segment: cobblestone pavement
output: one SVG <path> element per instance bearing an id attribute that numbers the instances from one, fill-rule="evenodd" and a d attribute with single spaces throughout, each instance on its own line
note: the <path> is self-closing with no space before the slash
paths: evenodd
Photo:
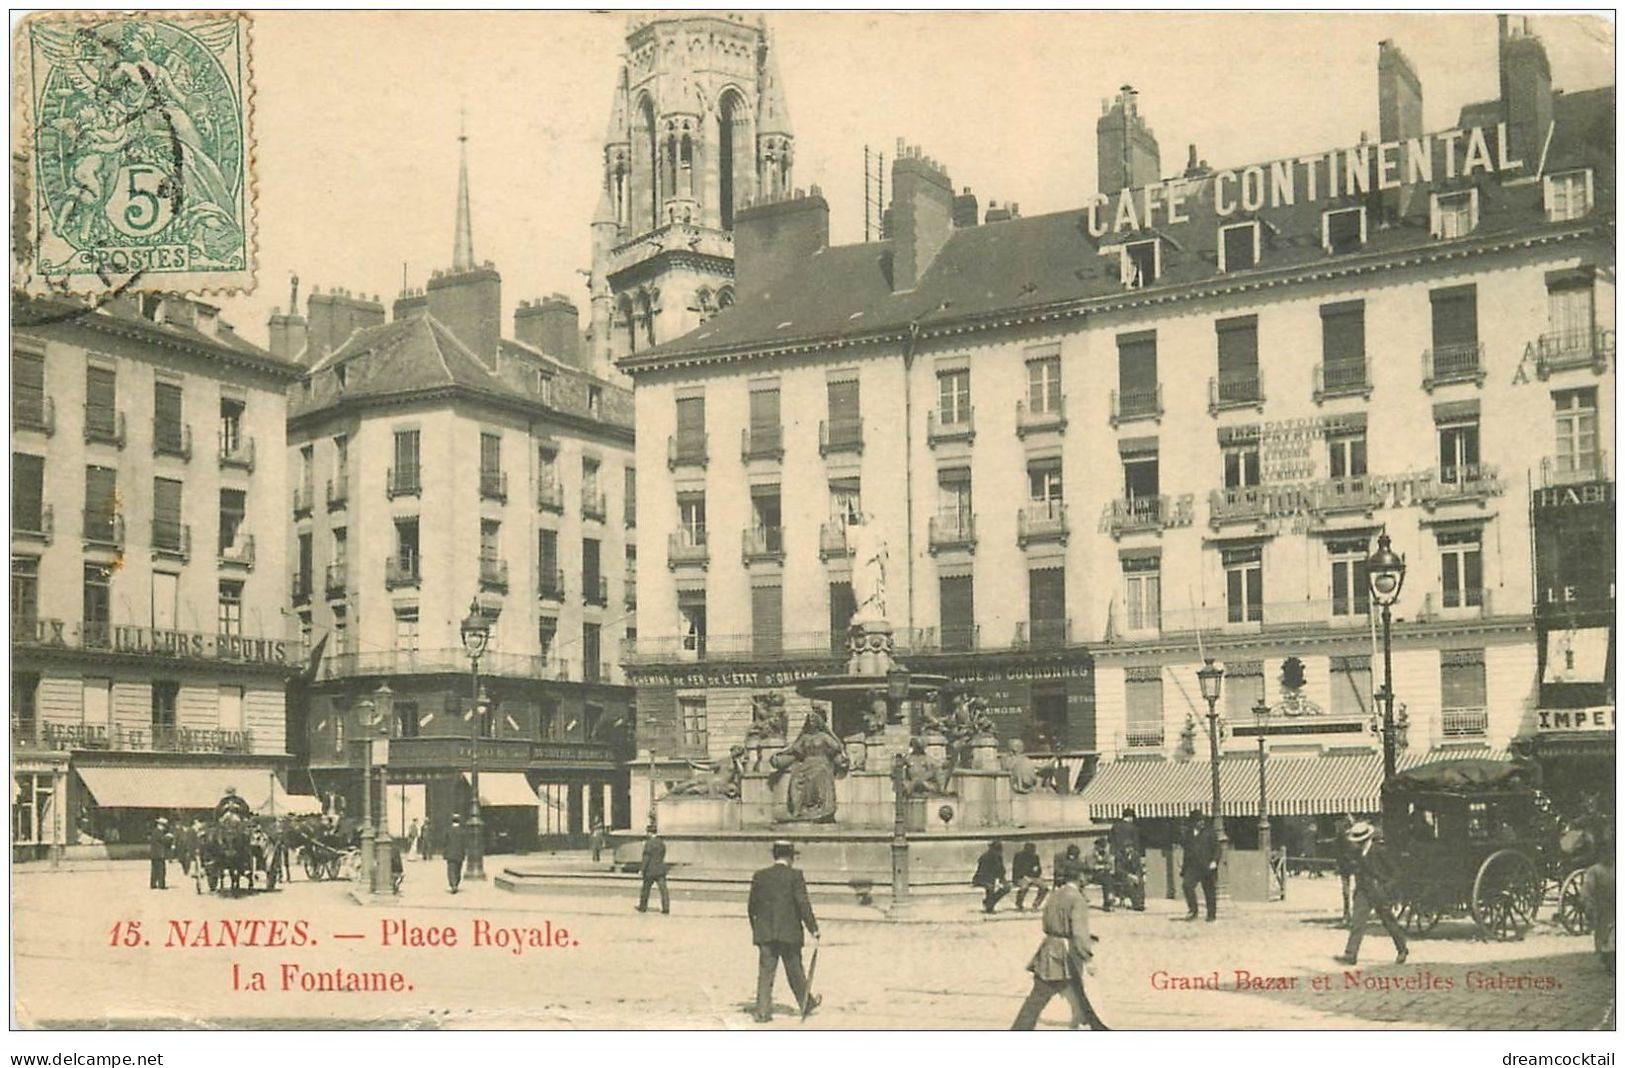
<path id="1" fill-rule="evenodd" d="M 15 1005 L 23 1026 L 204 1023 L 308 1026 L 317 1022 L 436 1027 L 486 1026 L 748 1028 L 756 964 L 740 902 L 675 900 L 673 915 L 636 914 L 631 896 L 519 896 L 476 883 L 454 897 L 445 892 L 439 863 L 410 863 L 402 897 L 384 905 L 360 907 L 345 884 L 295 882 L 276 892 L 232 898 L 196 894 L 189 882 L 172 876 L 169 892 L 148 891 L 144 861 L 57 872 L 27 867 L 13 869 Z M 1374 924 L 1357 970 L 1336 964 L 1345 933 L 1335 927 L 1337 888 L 1334 880 L 1298 880 L 1287 903 L 1225 906 L 1217 923 L 1185 923 L 1179 903 L 1153 899 L 1144 913 L 1094 911 L 1100 972 L 1088 985 L 1099 1014 L 1115 1029 L 1214 1028 L 1458 1028 L 1583 1029 L 1614 1026 L 1614 987 L 1583 938 L 1562 935 L 1544 921 L 1519 943 L 1476 942 L 1470 922 L 1445 922 L 1432 938 L 1415 942 L 1407 965 L 1394 965 L 1392 946 Z M 1010 912 L 985 919 L 972 907 L 942 923 L 861 922 L 867 910 L 827 907 L 816 984 L 825 1001 L 808 1028 L 1007 1028 L 1030 984 L 1024 966 L 1040 938 L 1035 916 Z M 221 919 L 304 920 L 310 946 L 221 946 Z M 300 989 L 302 978 L 335 970 L 400 972 L 398 992 L 317 992 Z M 409 948 L 381 944 L 383 924 L 456 931 L 457 946 Z M 553 948 L 497 946 L 500 930 L 518 926 L 557 943 Z M 800 1027 L 781 975 L 775 1029 Z M 1065 1010 L 1057 999 L 1040 1026 L 1065 1026 Z M 1267 981 L 1238 990 L 1238 971 Z M 268 990 L 246 990 L 255 973 L 263 973 Z"/>

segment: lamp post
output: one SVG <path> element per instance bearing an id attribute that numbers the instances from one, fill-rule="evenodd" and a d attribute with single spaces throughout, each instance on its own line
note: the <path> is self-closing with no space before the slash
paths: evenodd
<path id="1" fill-rule="evenodd" d="M 471 663 L 471 697 L 474 702 L 471 721 L 471 762 L 470 777 L 472 792 L 468 825 L 467 869 L 464 877 L 470 881 L 485 880 L 483 825 L 481 816 L 479 792 L 479 749 L 487 701 L 480 682 L 479 664 L 490 640 L 490 625 L 480 608 L 477 597 L 471 600 L 469 613 L 461 623 L 460 634 Z"/>
<path id="2" fill-rule="evenodd" d="M 1270 899 L 1271 857 L 1271 828 L 1267 800 L 1266 753 L 1266 739 L 1271 706 L 1261 699 L 1252 709 L 1257 726 L 1259 782 L 1258 837 L 1260 850 L 1264 864 L 1265 901 Z"/>
<path id="3" fill-rule="evenodd" d="M 1391 649 L 1391 609 L 1402 589 L 1406 568 L 1403 556 L 1393 552 L 1386 529 L 1379 536 L 1377 550 L 1366 562 L 1371 595 L 1381 609 L 1384 671 L 1381 698 L 1383 705 L 1383 743 L 1384 783 L 1396 775 L 1396 727 L 1394 715 L 1395 697 L 1393 687 Z"/>
<path id="4" fill-rule="evenodd" d="M 377 768 L 379 782 L 378 803 L 374 813 L 376 820 L 373 845 L 374 851 L 369 888 L 375 894 L 393 894 L 395 890 L 393 875 L 393 840 L 387 826 L 387 795 L 390 723 L 392 716 L 393 693 L 386 682 L 381 683 L 374 695 L 373 702 L 377 711 L 376 736 L 368 741 L 370 750 L 369 765 Z"/>
<path id="5" fill-rule="evenodd" d="M 894 828 L 890 847 L 892 882 L 891 915 L 897 916 L 909 907 L 910 877 L 907 832 L 906 760 L 902 753 L 893 753 L 891 775 L 894 792 Z M 899 666 L 894 666 L 888 673 L 888 687 L 886 692 L 887 720 L 896 718 L 900 708 L 909 700 L 910 672 Z"/>
<path id="6" fill-rule="evenodd" d="M 360 832 L 360 879 L 362 887 L 371 888 L 374 853 L 375 828 L 372 813 L 372 741 L 368 732 L 374 719 L 375 704 L 371 696 L 365 696 L 356 704 L 357 720 L 357 731 L 363 752 L 363 765 L 362 818 Z"/>
<path id="7" fill-rule="evenodd" d="M 1210 747 L 1212 821 L 1218 841 L 1222 844 L 1227 840 L 1221 813 L 1220 766 L 1218 744 L 1218 717 L 1216 706 L 1220 695 L 1224 669 L 1223 664 L 1217 664 L 1213 658 L 1206 657 L 1202 668 L 1197 671 L 1201 693 L 1208 706 L 1208 720 Z"/>

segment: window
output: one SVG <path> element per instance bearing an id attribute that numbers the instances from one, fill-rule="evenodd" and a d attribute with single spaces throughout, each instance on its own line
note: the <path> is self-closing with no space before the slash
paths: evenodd
<path id="1" fill-rule="evenodd" d="M 334 468 L 335 480 L 341 483 L 347 481 L 348 473 L 348 436 L 343 434 L 334 436 L 333 440 L 334 454 Z"/>
<path id="2" fill-rule="evenodd" d="M 678 698 L 678 708 L 683 743 L 686 748 L 705 750 L 708 745 L 708 724 L 705 696 L 682 696 Z"/>
<path id="3" fill-rule="evenodd" d="M 1255 403 L 1261 399 L 1258 350 L 1257 316 L 1251 315 L 1216 321 L 1215 325 L 1218 357 L 1218 373 L 1211 402 L 1217 407 Z"/>
<path id="4" fill-rule="evenodd" d="M 416 702 L 397 700 L 394 704 L 394 711 L 396 720 L 397 736 L 401 738 L 416 738 L 420 736 L 421 728 L 421 721 L 419 707 Z"/>
<path id="5" fill-rule="evenodd" d="M 1554 391 L 1556 441 L 1555 468 L 1558 477 L 1565 481 L 1600 477 L 1597 423 L 1597 390 L 1593 388 Z"/>
<path id="6" fill-rule="evenodd" d="M 751 587 L 751 619 L 752 651 L 759 655 L 777 655 L 783 650 L 783 608 L 782 587 L 775 585 L 762 585 Z"/>
<path id="7" fill-rule="evenodd" d="M 1059 414 L 1062 403 L 1061 359 L 1057 354 L 1028 360 L 1026 365 L 1027 373 L 1027 403 L 1031 414 Z"/>
<path id="8" fill-rule="evenodd" d="M 780 491 L 778 485 L 759 485 L 751 487 L 751 515 L 752 527 L 749 534 L 751 551 L 766 554 L 778 554 L 783 552 L 783 535 Z"/>
<path id="9" fill-rule="evenodd" d="M 182 454 L 185 450 L 183 419 L 183 399 L 181 386 L 177 383 L 159 380 L 155 382 L 154 405 L 154 444 L 157 451 L 169 454 Z"/>
<path id="10" fill-rule="evenodd" d="M 299 481 L 296 491 L 301 495 L 296 505 L 296 510 L 306 510 L 311 509 L 314 480 L 314 444 L 307 444 L 300 448 Z"/>
<path id="11" fill-rule="evenodd" d="M 753 388 L 749 394 L 749 414 L 747 455 L 753 457 L 777 455 L 782 454 L 782 436 L 780 406 L 781 402 L 780 390 L 775 386 Z"/>
<path id="12" fill-rule="evenodd" d="M 419 609 L 415 606 L 395 608 L 394 648 L 396 652 L 410 655 L 419 652 Z"/>
<path id="13" fill-rule="evenodd" d="M 1557 347 L 1564 349 L 1573 348 L 1582 344 L 1589 347 L 1594 323 L 1594 286 L 1588 281 L 1583 284 L 1567 284 L 1548 288 L 1548 331 L 1558 339 Z"/>
<path id="14" fill-rule="evenodd" d="M 151 577 L 152 604 L 151 609 L 152 626 L 158 630 L 171 630 L 177 627 L 179 615 L 179 575 L 172 572 L 155 571 Z M 87 588 L 92 582 L 92 576 L 87 566 L 86 573 Z M 106 574 L 100 576 L 104 585 L 111 569 L 102 569 Z M 91 614 L 87 605 L 86 617 L 88 621 Z"/>
<path id="15" fill-rule="evenodd" d="M 681 397 L 676 400 L 676 425 L 675 458 L 678 463 L 703 462 L 706 452 L 705 400 L 703 396 Z"/>
<path id="16" fill-rule="evenodd" d="M 1368 716 L 1375 710 L 1370 656 L 1332 656 L 1330 660 L 1329 680 L 1331 685 L 1329 713 L 1335 717 L 1362 718 Z"/>
<path id="17" fill-rule="evenodd" d="M 176 723 L 179 683 L 171 680 L 155 680 L 151 687 L 151 722 L 155 735 L 163 728 L 173 729 Z"/>
<path id="18" fill-rule="evenodd" d="M 313 569 L 313 538 L 311 532 L 303 532 L 298 535 L 298 569 L 296 573 L 296 591 L 308 597 L 310 592 Z"/>
<path id="19" fill-rule="evenodd" d="M 582 461 L 582 488 L 583 512 L 602 517 L 604 511 L 604 504 L 600 487 L 600 463 L 596 458 L 584 457 Z"/>
<path id="20" fill-rule="evenodd" d="M 557 448 L 550 444 L 538 445 L 537 460 L 538 494 L 538 503 L 544 507 L 554 506 L 555 510 L 562 502 L 557 464 Z"/>
<path id="21" fill-rule="evenodd" d="M 1119 372 L 1119 391 L 1115 414 L 1120 419 L 1139 417 L 1160 414 L 1156 336 L 1153 330 L 1117 336 Z"/>
<path id="22" fill-rule="evenodd" d="M 596 418 L 602 418 L 602 388 L 595 385 L 587 385 L 587 409 L 590 416 Z"/>
<path id="23" fill-rule="evenodd" d="M 39 604 L 39 557 L 12 555 L 11 566 L 10 608 L 14 630 L 24 627 L 31 637 L 35 629 Z"/>
<path id="24" fill-rule="evenodd" d="M 221 636 L 238 637 L 242 636 L 242 605 L 243 583 L 239 581 L 220 581 L 218 587 L 218 606 L 217 631 Z"/>
<path id="25" fill-rule="evenodd" d="M 543 596 L 561 596 L 563 591 L 563 578 L 558 559 L 558 535 L 556 531 L 542 528 L 538 533 L 538 567 L 539 593 Z"/>
<path id="26" fill-rule="evenodd" d="M 852 618 L 856 611 L 855 596 L 850 582 L 831 582 L 829 586 L 829 625 L 832 651 L 838 654 L 844 649 Z"/>
<path id="27" fill-rule="evenodd" d="M 1160 276 L 1160 239 L 1124 243 L 1121 247 L 1121 282 L 1128 288 L 1140 288 L 1154 283 Z"/>
<path id="28" fill-rule="evenodd" d="M 954 425 L 968 423 L 971 419 L 970 390 L 970 374 L 968 369 L 957 369 L 938 373 L 939 398 L 938 403 L 938 421 L 944 425 Z"/>
<path id="29" fill-rule="evenodd" d="M 1364 309 L 1364 301 L 1350 301 L 1321 306 L 1323 361 L 1319 393 L 1333 393 L 1363 390 L 1367 384 Z"/>
<path id="30" fill-rule="evenodd" d="M 38 726 L 38 689 L 40 678 L 36 672 L 12 672 L 11 677 L 10 704 L 12 733 L 14 738 L 34 741 Z"/>
<path id="31" fill-rule="evenodd" d="M 332 530 L 333 564 L 335 569 L 341 576 L 347 574 L 348 564 L 348 545 L 347 528 L 340 527 Z"/>
<path id="32" fill-rule="evenodd" d="M 1222 698 L 1221 713 L 1230 725 L 1254 722 L 1253 708 L 1266 699 L 1266 688 L 1262 662 L 1257 660 L 1226 660 L 1221 690 Z"/>
<path id="33" fill-rule="evenodd" d="M 419 533 L 419 521 L 414 517 L 395 520 L 396 561 L 401 574 L 413 576 L 418 575 L 420 564 Z"/>
<path id="34" fill-rule="evenodd" d="M 1329 476 L 1333 479 L 1349 479 L 1362 477 L 1367 474 L 1367 443 L 1365 431 L 1327 436 Z"/>
<path id="35" fill-rule="evenodd" d="M 679 523 L 681 540 L 688 546 L 694 547 L 706 545 L 706 504 L 704 494 L 685 493 L 678 496 Z"/>
<path id="36" fill-rule="evenodd" d="M 1487 730 L 1487 706 L 1484 649 L 1470 650 L 1442 650 L 1440 669 L 1442 734 L 1446 737 L 1479 736 Z"/>
<path id="37" fill-rule="evenodd" d="M 220 685 L 217 691 L 218 723 L 220 730 L 238 732 L 244 730 L 244 687 L 232 685 Z"/>
<path id="38" fill-rule="evenodd" d="M 606 593 L 601 587 L 605 585 L 601 570 L 600 550 L 602 545 L 598 539 L 584 537 L 582 544 L 583 597 L 586 603 L 602 605 L 606 602 Z"/>
<path id="39" fill-rule="evenodd" d="M 481 432 L 480 437 L 480 465 L 479 474 L 482 495 L 491 495 L 497 491 L 501 478 L 501 438 L 500 434 Z"/>
<path id="40" fill-rule="evenodd" d="M 1366 561 L 1369 553 L 1368 538 L 1330 540 L 1326 545 L 1331 566 L 1332 616 L 1368 615 L 1370 611 L 1370 594 L 1368 572 Z"/>
<path id="41" fill-rule="evenodd" d="M 219 495 L 219 514 L 218 553 L 223 557 L 238 547 L 246 510 L 246 494 L 242 490 L 222 489 Z"/>
<path id="42" fill-rule="evenodd" d="M 1441 604 L 1445 609 L 1481 606 L 1483 596 L 1482 535 L 1479 529 L 1441 529 L 1436 536 L 1440 554 L 1441 570 Z"/>
<path id="43" fill-rule="evenodd" d="M 348 616 L 347 607 L 343 605 L 335 605 L 332 610 L 333 614 L 333 622 L 331 630 L 332 643 L 337 653 L 347 653 L 351 651 L 351 636 L 348 624 Z"/>
<path id="44" fill-rule="evenodd" d="M 12 457 L 13 482 L 12 487 L 12 528 L 16 531 L 45 533 L 43 490 L 45 457 L 26 454 L 14 453 Z"/>
<path id="45" fill-rule="evenodd" d="M 119 541 L 115 511 L 117 498 L 116 471 L 111 468 L 87 466 L 84 526 L 84 539 L 89 542 L 109 544 Z"/>
<path id="46" fill-rule="evenodd" d="M 1064 567 L 1032 569 L 1029 573 L 1029 604 L 1028 609 L 1029 640 L 1034 645 L 1063 645 L 1067 638 L 1067 623 Z"/>
<path id="47" fill-rule="evenodd" d="M 45 359 L 43 354 L 19 351 L 14 349 L 12 353 L 12 419 L 17 426 L 37 429 L 45 427 L 47 422 L 47 399 L 45 391 Z"/>
<path id="48" fill-rule="evenodd" d="M 1260 446 L 1256 439 L 1225 446 L 1222 451 L 1224 487 L 1231 490 L 1255 487 L 1260 484 Z"/>
<path id="49" fill-rule="evenodd" d="M 1467 190 L 1462 192 L 1434 195 L 1432 204 L 1433 216 L 1431 231 L 1434 237 L 1447 240 L 1466 236 L 1476 229 L 1478 218 L 1477 190 Z"/>
<path id="50" fill-rule="evenodd" d="M 86 375 L 85 430 L 85 440 L 107 443 L 119 443 L 121 437 L 118 426 L 116 372 L 112 368 L 93 365 L 88 365 Z"/>
<path id="51" fill-rule="evenodd" d="M 1242 270 L 1256 265 L 1260 257 L 1260 226 L 1256 221 L 1224 226 L 1220 227 L 1219 268 L 1222 272 Z"/>
<path id="52" fill-rule="evenodd" d="M 1122 560 L 1125 588 L 1125 628 L 1131 631 L 1157 631 L 1160 627 L 1160 556 L 1141 556 Z"/>
<path id="53" fill-rule="evenodd" d="M 183 484 L 178 480 L 155 478 L 153 484 L 153 501 L 154 515 L 152 537 L 152 544 L 155 549 L 176 553 L 185 552 L 183 525 L 181 521 Z"/>
<path id="54" fill-rule="evenodd" d="M 678 604 L 683 650 L 701 659 L 705 658 L 706 635 L 706 607 L 704 591 L 680 591 Z"/>
<path id="55" fill-rule="evenodd" d="M 1063 498 L 1062 487 L 1062 472 L 1059 459 L 1038 464 L 1031 464 L 1028 471 L 1029 499 L 1034 506 L 1034 515 L 1046 515 L 1051 518 L 1058 517 Z"/>
<path id="56" fill-rule="evenodd" d="M 301 645 L 308 651 L 312 646 L 314 634 L 314 628 L 312 616 L 309 611 L 303 611 L 298 614 L 298 621 Z"/>
<path id="57" fill-rule="evenodd" d="M 501 563 L 501 525 L 500 521 L 483 518 L 480 522 L 480 563 L 483 581 L 492 576 L 488 574 Z"/>
<path id="58" fill-rule="evenodd" d="M 827 383 L 827 402 L 828 420 L 827 441 L 830 446 L 849 446 L 861 443 L 862 437 L 858 379 L 851 378 Z"/>
<path id="59" fill-rule="evenodd" d="M 551 659 L 555 651 L 558 622 L 557 617 L 543 615 L 538 618 L 538 638 L 539 656 L 545 660 Z"/>
<path id="60" fill-rule="evenodd" d="M 583 622 L 582 634 L 583 679 L 587 682 L 605 681 L 601 652 L 601 625 L 593 622 Z"/>
<path id="61" fill-rule="evenodd" d="M 833 524 L 843 531 L 848 523 L 858 521 L 862 515 L 860 484 L 857 479 L 844 479 L 831 482 L 829 487 L 830 515 Z"/>
<path id="62" fill-rule="evenodd" d="M 1545 208 L 1548 221 L 1557 222 L 1579 219 L 1590 212 L 1593 201 L 1593 172 L 1588 168 L 1548 176 L 1545 180 L 1544 192 Z"/>
<path id="63" fill-rule="evenodd" d="M 1475 284 L 1430 291 L 1432 316 L 1433 377 L 1441 377 L 1453 374 L 1470 374 L 1478 371 L 1478 322 Z"/>
<path id="64" fill-rule="evenodd" d="M 636 526 L 636 491 L 637 485 L 635 468 L 628 466 L 624 468 L 623 505 L 624 523 L 629 528 Z"/>
<path id="65" fill-rule="evenodd" d="M 966 467 L 946 469 L 939 472 L 938 521 L 944 535 L 954 537 L 967 535 L 972 528 L 973 516 L 971 470 Z"/>
<path id="66" fill-rule="evenodd" d="M 245 446 L 245 441 L 242 428 L 245 405 L 241 399 L 222 397 L 220 401 L 220 420 L 218 434 L 220 454 L 224 457 L 240 456 Z"/>
<path id="67" fill-rule="evenodd" d="M 939 597 L 941 645 L 945 651 L 967 651 L 975 648 L 977 644 L 973 578 L 969 576 L 944 576 L 939 578 Z"/>
<path id="68" fill-rule="evenodd" d="M 1140 452 L 1122 456 L 1124 476 L 1124 492 L 1126 500 L 1155 500 L 1160 494 L 1160 466 L 1158 453 L 1154 449 L 1149 452 Z"/>
<path id="69" fill-rule="evenodd" d="M 1457 485 L 1478 479 L 1479 459 L 1479 424 L 1476 415 L 1441 421 L 1438 426 L 1440 480 L 1446 484 Z"/>
<path id="70" fill-rule="evenodd" d="M 394 431 L 394 462 L 389 487 L 391 495 L 414 494 L 421 492 L 420 441 L 420 432 L 415 429 Z"/>
<path id="71" fill-rule="evenodd" d="M 1357 207 L 1327 211 L 1322 214 L 1322 230 L 1323 248 L 1328 254 L 1337 255 L 1357 251 L 1366 243 L 1366 220 L 1364 208 Z"/>
<path id="72" fill-rule="evenodd" d="M 1164 743 L 1164 720 L 1162 682 L 1159 669 L 1154 668 L 1128 669 L 1125 679 L 1126 743 L 1128 747 L 1147 747 L 1160 748 Z"/>
<path id="73" fill-rule="evenodd" d="M 1263 587 L 1262 582 L 1262 545 L 1221 549 L 1222 564 L 1226 575 L 1227 607 L 1227 619 L 1229 623 L 1262 622 Z"/>
<path id="74" fill-rule="evenodd" d="M 537 729 L 539 738 L 549 741 L 559 741 L 564 739 L 564 723 L 561 715 L 558 701 L 550 697 L 542 697 L 539 704 Z"/>

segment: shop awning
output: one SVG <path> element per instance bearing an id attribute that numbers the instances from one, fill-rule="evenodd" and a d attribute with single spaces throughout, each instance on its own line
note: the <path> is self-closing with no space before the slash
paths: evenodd
<path id="1" fill-rule="evenodd" d="M 1271 815 L 1324 815 L 1379 812 L 1383 771 L 1381 751 L 1374 750 L 1313 755 L 1270 754 L 1265 767 L 1268 809 Z M 1125 806 L 1134 808 L 1139 818 L 1181 818 L 1195 808 L 1207 812 L 1211 807 L 1211 765 L 1205 760 L 1168 761 L 1131 759 L 1102 764 L 1083 792 L 1092 820 L 1116 820 Z M 1256 753 L 1227 755 L 1220 762 L 1221 812 L 1228 817 L 1258 816 L 1259 768 Z M 1466 754 L 1426 751 L 1402 753 L 1397 763 L 1400 769 Z M 1505 751 L 1478 749 L 1470 755 L 1505 761 Z"/>
<path id="2" fill-rule="evenodd" d="M 173 809 L 213 809 L 230 785 L 257 812 L 269 812 L 272 799 L 276 798 L 278 811 L 299 811 L 293 796 L 286 793 L 269 770 L 237 767 L 113 767 L 79 766 L 76 770 L 98 805 L 104 808 Z"/>
<path id="3" fill-rule="evenodd" d="M 525 774 L 517 772 L 482 772 L 480 779 L 480 805 L 485 806 L 535 806 L 539 803 L 536 792 L 529 784 Z M 465 783 L 470 780 L 467 772 L 462 774 Z"/>

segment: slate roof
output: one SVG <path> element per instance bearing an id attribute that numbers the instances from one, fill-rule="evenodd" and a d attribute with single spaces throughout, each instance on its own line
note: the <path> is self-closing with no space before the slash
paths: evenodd
<path id="1" fill-rule="evenodd" d="M 144 317 L 134 299 L 114 299 L 98 304 L 78 298 L 56 297 L 32 297 L 13 292 L 12 326 L 20 332 L 68 323 L 140 341 L 180 346 L 208 355 L 224 355 L 261 370 L 294 378 L 300 372 L 297 363 L 279 357 L 238 335 L 229 323 L 216 318 L 216 330 L 210 333 L 199 330 L 193 325 L 176 321 L 160 322 Z"/>

